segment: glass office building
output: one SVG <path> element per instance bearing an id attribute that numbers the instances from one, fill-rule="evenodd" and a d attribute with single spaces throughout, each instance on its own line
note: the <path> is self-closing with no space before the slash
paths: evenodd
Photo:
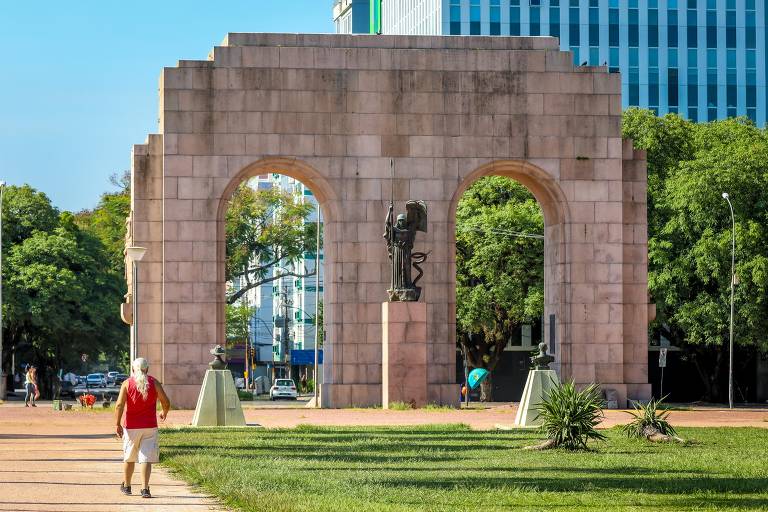
<path id="1" fill-rule="evenodd" d="M 620 72 L 622 76 L 622 95 L 624 107 L 637 106 L 653 109 L 660 114 L 675 112 L 695 121 L 705 121 L 734 116 L 747 116 L 761 126 L 766 124 L 766 73 L 768 54 L 765 28 L 767 24 L 766 0 L 370 0 L 367 12 L 374 6 L 380 9 L 381 23 L 380 33 L 389 34 L 552 36 L 559 38 L 561 49 L 572 52 L 575 64 L 606 65 L 611 72 Z"/>

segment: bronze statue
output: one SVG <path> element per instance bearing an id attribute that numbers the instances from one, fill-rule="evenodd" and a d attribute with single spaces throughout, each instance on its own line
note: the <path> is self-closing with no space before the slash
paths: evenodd
<path id="1" fill-rule="evenodd" d="M 213 370 L 225 370 L 227 367 L 227 363 L 221 358 L 226 354 L 224 349 L 221 345 L 217 345 L 208 352 L 216 357 L 213 361 L 209 362 L 209 367 Z"/>
<path id="2" fill-rule="evenodd" d="M 399 301 L 419 301 L 421 288 L 416 285 L 423 275 L 423 271 L 420 266 L 426 259 L 429 253 L 414 252 L 412 251 L 417 231 L 427 232 L 427 207 L 425 201 L 408 201 L 406 205 L 407 214 L 400 214 L 394 220 L 394 198 L 390 203 L 386 220 L 384 237 L 387 241 L 388 251 L 391 267 L 391 283 L 388 292 L 390 302 Z M 417 277 L 412 280 L 412 265 L 418 272 Z"/>
<path id="3" fill-rule="evenodd" d="M 549 366 L 550 363 L 554 362 L 555 358 L 547 353 L 548 347 L 546 343 L 543 342 L 538 345 L 539 353 L 530 359 L 536 370 L 546 370 L 550 369 Z"/>

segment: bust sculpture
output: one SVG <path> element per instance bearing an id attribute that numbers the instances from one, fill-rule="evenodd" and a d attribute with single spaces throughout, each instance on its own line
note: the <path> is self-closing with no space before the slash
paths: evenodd
<path id="1" fill-rule="evenodd" d="M 215 357 L 213 361 L 209 362 L 209 367 L 213 370 L 224 370 L 227 368 L 227 364 L 222 357 L 226 354 L 224 349 L 221 345 L 217 345 L 212 349 L 210 350 L 210 354 L 214 355 Z"/>
<path id="2" fill-rule="evenodd" d="M 536 370 L 546 370 L 550 369 L 549 366 L 550 363 L 554 362 L 555 358 L 547 353 L 548 347 L 546 343 L 543 342 L 538 345 L 539 353 L 530 359 Z"/>

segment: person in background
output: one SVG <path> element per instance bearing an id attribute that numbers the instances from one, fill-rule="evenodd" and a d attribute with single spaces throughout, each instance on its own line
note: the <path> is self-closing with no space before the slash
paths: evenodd
<path id="1" fill-rule="evenodd" d="M 159 381 L 148 374 L 149 362 L 143 358 L 136 358 L 131 365 L 131 377 L 122 383 L 116 405 L 116 435 L 123 440 L 124 458 L 124 478 L 121 484 L 121 493 L 131 495 L 131 481 L 136 462 L 142 464 L 142 482 L 141 497 L 151 498 L 149 483 L 151 472 L 151 464 L 159 462 L 158 429 L 156 405 L 158 400 L 163 408 L 158 417 L 164 422 L 170 407 L 170 402 Z M 125 410 L 125 426 L 122 425 L 122 417 Z"/>
<path id="2" fill-rule="evenodd" d="M 35 401 L 39 398 L 40 394 L 38 389 L 37 380 L 36 369 L 34 366 L 30 366 L 26 373 L 24 385 L 25 391 L 25 407 L 36 407 Z"/>

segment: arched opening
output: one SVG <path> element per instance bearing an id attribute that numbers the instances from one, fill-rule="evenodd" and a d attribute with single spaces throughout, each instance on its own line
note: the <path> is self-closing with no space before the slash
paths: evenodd
<path id="1" fill-rule="evenodd" d="M 550 175 L 541 169 L 525 162 L 493 162 L 476 170 L 463 181 L 453 198 L 451 212 L 455 241 L 457 380 L 465 383 L 467 373 L 474 368 L 485 368 L 492 374 L 478 391 L 470 396 L 470 400 L 515 401 L 520 399 L 530 365 L 529 357 L 544 341 L 557 361 L 553 367 L 560 372 L 566 370 L 564 363 L 568 358 L 564 334 L 567 323 L 567 308 L 563 306 L 565 289 L 564 230 L 566 212 L 562 192 Z"/>
<path id="2" fill-rule="evenodd" d="M 322 374 L 327 353 L 324 349 L 327 340 L 323 319 L 328 308 L 324 307 L 326 268 L 325 259 L 331 251 L 326 251 L 324 236 L 330 191 L 322 186 L 314 169 L 294 160 L 270 159 L 246 167 L 231 182 L 222 196 L 218 218 L 219 298 L 219 333 L 228 350 L 229 365 L 237 384 L 247 392 L 273 399 L 299 397 L 305 401 L 314 395 L 315 388 L 323 382 Z"/>

